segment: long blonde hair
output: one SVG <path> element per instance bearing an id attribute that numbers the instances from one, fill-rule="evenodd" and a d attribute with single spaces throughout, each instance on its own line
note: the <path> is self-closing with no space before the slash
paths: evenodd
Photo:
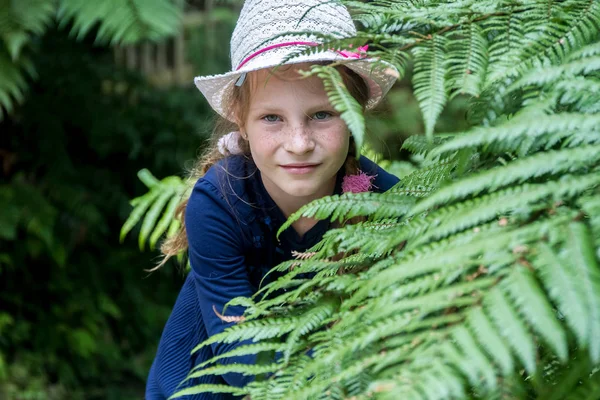
<path id="1" fill-rule="evenodd" d="M 193 185 L 200 178 L 215 164 L 226 156 L 220 153 L 217 145 L 219 138 L 232 131 L 239 130 L 241 127 L 227 119 L 218 116 L 211 137 L 210 142 L 189 173 L 189 180 Z M 172 257 L 188 249 L 188 241 L 185 226 L 185 211 L 189 198 L 184 198 L 175 211 L 175 217 L 182 223 L 177 233 L 163 242 L 160 248 L 163 256 L 160 262 L 153 270 L 160 268 Z M 250 85 L 246 84 L 239 86 L 235 86 L 229 98 L 225 100 L 228 106 L 229 116 L 238 121 L 246 121 L 250 101 L 251 91 Z M 368 98 L 368 87 L 364 80 L 356 73 L 348 68 L 343 66 L 337 67 L 349 92 L 359 103 L 362 107 L 364 112 Z M 352 136 L 351 139 L 350 148 L 344 166 L 346 174 L 357 174 L 359 166 L 355 156 L 357 151 Z M 247 157 L 251 157 L 248 142 L 244 140 L 239 140 L 239 146 Z"/>

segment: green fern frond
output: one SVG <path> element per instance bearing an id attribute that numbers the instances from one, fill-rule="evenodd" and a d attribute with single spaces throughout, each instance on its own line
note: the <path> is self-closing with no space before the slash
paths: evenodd
<path id="1" fill-rule="evenodd" d="M 401 149 L 406 150 L 414 154 L 419 155 L 427 155 L 435 148 L 446 140 L 438 136 L 437 136 L 432 139 L 427 138 L 426 136 L 418 135 L 413 135 L 406 139 L 403 143 Z"/>
<path id="2" fill-rule="evenodd" d="M 334 68 L 326 66 L 312 66 L 310 73 L 315 74 L 323 80 L 324 86 L 330 101 L 336 111 L 340 112 L 342 118 L 350 130 L 355 141 L 357 150 L 359 153 L 363 143 L 365 131 L 365 121 L 361 106 L 349 93 L 338 70 Z"/>
<path id="3" fill-rule="evenodd" d="M 25 72 L 28 72 L 30 76 L 35 75 L 35 71 L 31 62 L 28 58 L 23 57 L 16 63 L 12 61 L 8 53 L 0 46 L 0 74 L 3 78 L 0 81 L 0 121 L 2 120 L 5 113 L 11 113 L 14 108 L 15 104 L 19 104 L 23 102 L 25 97 L 25 93 L 28 87 Z"/>
<path id="4" fill-rule="evenodd" d="M 283 362 L 288 363 L 292 352 L 296 351 L 299 339 L 317 328 L 321 326 L 322 322 L 333 315 L 334 311 L 339 307 L 339 300 L 335 298 L 329 297 L 320 302 L 314 307 L 307 311 L 300 319 L 297 325 L 287 338 L 283 356 Z"/>
<path id="5" fill-rule="evenodd" d="M 306 217 L 318 219 L 324 219 L 328 218 L 332 221 L 343 221 L 358 216 L 370 216 L 373 218 L 383 218 L 398 217 L 406 214 L 414 202 L 413 198 L 408 197 L 395 194 L 382 194 L 367 192 L 362 193 L 347 193 L 340 195 L 335 195 L 316 200 L 302 207 L 296 212 L 291 215 L 278 231 L 278 235 L 283 231 L 288 228 L 301 217 Z"/>
<path id="6" fill-rule="evenodd" d="M 523 16 L 519 13 L 511 10 L 505 14 L 490 20 L 485 24 L 484 33 L 493 38 L 490 42 L 489 51 L 489 71 L 484 82 L 486 87 L 500 79 L 501 76 L 505 75 L 506 71 L 520 61 L 519 56 L 521 52 L 525 34 L 523 23 Z"/>
<path id="7" fill-rule="evenodd" d="M 175 195 L 177 193 L 170 193 L 172 196 L 167 205 L 160 220 L 159 220 L 151 234 L 149 241 L 150 249 L 154 249 L 158 240 L 167 230 L 171 224 L 175 223 L 178 228 L 179 222 L 174 218 L 175 212 L 177 207 L 181 201 L 181 199 Z M 149 228 L 148 232 L 153 229 Z M 155 205 L 158 203 L 158 199 Z M 158 209 L 160 208 L 156 207 Z"/>
<path id="8" fill-rule="evenodd" d="M 494 368 L 477 344 L 475 338 L 465 326 L 458 326 L 452 330 L 452 336 L 455 342 L 460 348 L 466 357 L 470 360 L 469 364 L 473 371 L 473 373 L 469 374 L 469 379 L 474 386 L 479 384 L 482 381 L 484 385 L 482 389 L 495 389 L 497 383 L 495 370 Z M 459 363 L 459 365 L 465 365 L 464 361 Z"/>
<path id="9" fill-rule="evenodd" d="M 514 268 L 512 272 L 503 283 L 503 288 L 508 294 L 514 303 L 521 315 L 529 322 L 531 326 L 551 347 L 562 362 L 566 362 L 568 357 L 567 340 L 565 333 L 560 325 L 550 304 L 546 299 L 544 293 L 539 287 L 531 271 L 526 266 Z"/>
<path id="10" fill-rule="evenodd" d="M 501 145 L 511 148 L 516 148 L 515 143 L 520 143 L 529 138 L 538 138 L 545 135 L 549 136 L 556 135 L 563 138 L 575 131 L 592 132 L 596 135 L 600 121 L 600 116 L 575 113 L 562 113 L 554 115 L 537 115 L 534 120 L 531 115 L 524 114 L 520 117 L 516 117 L 509 122 L 497 127 L 479 128 L 457 136 L 452 140 L 441 145 L 432 152 L 436 154 L 442 154 L 462 149 L 480 146 Z"/>
<path id="11" fill-rule="evenodd" d="M 445 78 L 446 72 L 446 59 L 447 55 L 445 48 L 447 42 L 446 38 L 440 35 L 435 35 L 432 39 L 427 41 L 425 45 L 416 47 L 413 51 L 415 62 L 413 81 L 414 94 L 418 101 L 421 108 L 425 125 L 425 130 L 426 134 L 430 139 L 433 135 L 435 124 L 445 105 L 447 100 L 446 82 Z"/>
<path id="12" fill-rule="evenodd" d="M 429 230 L 420 234 L 418 238 L 407 245 L 409 249 L 433 239 L 435 240 L 477 225 L 502 215 L 510 213 L 526 205 L 533 208 L 535 204 L 545 200 L 560 201 L 564 198 L 583 192 L 600 184 L 600 174 L 591 174 L 586 176 L 566 176 L 557 181 L 551 181 L 541 184 L 527 184 L 511 187 L 497 192 L 443 208 L 438 212 L 430 214 L 425 218 L 429 221 L 436 221 L 436 226 Z M 541 207 L 546 207 L 543 203 Z"/>
<path id="13" fill-rule="evenodd" d="M 184 389 L 177 392 L 168 398 L 169 400 L 191 395 L 203 393 L 221 393 L 230 394 L 234 396 L 241 396 L 246 394 L 246 390 L 231 386 L 227 385 L 211 384 L 201 384 L 190 388 Z"/>
<path id="14" fill-rule="evenodd" d="M 554 39 L 551 46 L 546 47 L 542 46 L 534 46 L 534 50 L 523 57 L 514 58 L 505 64 L 507 68 L 495 74 L 491 73 L 487 82 L 500 81 L 507 77 L 516 77 L 522 75 L 523 72 L 533 67 L 541 65 L 554 64 L 565 59 L 567 54 L 579 48 L 583 45 L 594 42 L 597 38 L 597 31 L 600 24 L 600 4 L 593 1 L 587 2 L 577 2 L 580 7 L 578 15 L 572 17 L 570 25 L 554 25 L 555 31 L 551 32 L 550 37 Z M 492 49 L 490 49 L 490 65 L 495 64 L 492 54 Z M 512 26 L 520 26 L 520 24 L 512 24 Z"/>
<path id="15" fill-rule="evenodd" d="M 600 56 L 595 56 L 562 64 L 558 66 L 545 68 L 546 69 L 533 71 L 519 79 L 509 87 L 509 91 L 514 90 L 533 85 L 538 85 L 538 86 L 559 81 L 564 77 L 567 77 L 591 73 L 600 70 Z"/>
<path id="16" fill-rule="evenodd" d="M 512 184 L 518 184 L 530 179 L 542 177 L 552 174 L 566 174 L 592 167 L 600 162 L 600 146 L 588 146 L 571 149 L 542 152 L 525 158 L 519 159 L 501 167 L 483 171 L 468 177 L 460 181 L 443 187 L 427 198 L 422 200 L 411 210 L 411 214 L 418 214 L 424 211 L 443 204 L 448 204 L 465 197 L 479 194 L 485 191 L 493 191 Z"/>
<path id="17" fill-rule="evenodd" d="M 461 94 L 467 94 L 477 97 L 480 93 L 487 66 L 487 48 L 488 44 L 482 28 L 478 24 L 472 23 L 463 27 L 454 34 L 448 43 L 448 79 L 447 86 L 449 90 L 453 92 L 452 97 Z"/>
<path id="18" fill-rule="evenodd" d="M 185 380 L 211 375 L 218 376 L 228 373 L 238 373 L 246 376 L 251 375 L 255 376 L 258 375 L 275 372 L 279 367 L 276 363 L 265 365 L 261 365 L 255 364 L 251 365 L 233 363 L 229 364 L 223 364 L 201 369 L 190 373 Z"/>
<path id="19" fill-rule="evenodd" d="M 13 62 L 19 60 L 23 49 L 31 41 L 31 35 L 42 35 L 50 24 L 52 20 L 55 9 L 55 5 L 51 2 L 43 0 L 23 0 L 16 2 L 4 2 L 0 6 L 0 37 L 4 42 Z"/>
<path id="20" fill-rule="evenodd" d="M 598 191 L 590 194 L 590 196 L 585 196 L 578 200 L 578 204 L 585 213 L 592 231 L 592 237 L 594 238 L 596 247 L 600 249 L 600 198 Z M 596 251 L 599 259 L 600 257 L 600 250 Z"/>
<path id="21" fill-rule="evenodd" d="M 578 283 L 581 287 L 584 295 L 584 305 L 587 310 L 588 322 L 589 352 L 592 362 L 596 364 L 600 363 L 600 343 L 597 339 L 600 335 L 600 295 L 600 266 L 596 258 L 594 245 L 589 231 L 587 227 L 580 223 L 573 223 L 569 225 L 569 234 L 567 237 L 567 257 L 563 257 L 563 262 L 568 262 L 573 270 Z"/>
<path id="22" fill-rule="evenodd" d="M 594 44 L 590 44 L 584 47 L 569 54 L 566 59 L 569 62 L 582 59 L 596 56 L 600 55 L 600 43 L 596 43 Z"/>
<path id="23" fill-rule="evenodd" d="M 594 105 L 600 102 L 600 79 L 578 77 L 570 79 L 563 79 L 555 85 L 555 89 L 560 95 L 558 103 L 562 105 L 575 105 L 576 109 L 582 112 L 596 113 L 600 111 L 594 108 Z"/>
<path id="24" fill-rule="evenodd" d="M 476 339 L 485 350 L 498 365 L 504 376 L 508 376 L 513 373 L 514 367 L 513 358 L 510 353 L 510 349 L 505 342 L 499 335 L 486 313 L 480 308 L 473 308 L 467 316 L 467 322 L 469 325 L 469 329 L 473 331 Z"/>
<path id="25" fill-rule="evenodd" d="M 536 369 L 535 355 L 536 353 L 532 335 L 528 331 L 525 325 L 510 302 L 499 288 L 495 288 L 488 293 L 484 301 L 484 307 L 487 313 L 495 323 L 496 328 L 500 334 L 513 350 L 515 355 L 523 364 L 526 370 L 530 373 L 535 373 Z"/>
<path id="26" fill-rule="evenodd" d="M 180 11 L 172 2 L 165 0 L 133 1 L 103 0 L 92 3 L 84 0 L 60 0 L 58 7 L 57 16 L 60 25 L 64 26 L 72 21 L 73 23 L 72 34 L 79 39 L 83 38 L 97 23 L 101 24 L 97 33 L 97 41 L 110 43 L 112 45 L 119 43 L 124 44 L 131 44 L 144 39 L 155 40 L 175 34 L 179 26 L 181 19 Z"/>
<path id="27" fill-rule="evenodd" d="M 179 224 L 174 217 L 175 210 L 185 192 L 189 189 L 187 184 L 180 178 L 175 176 L 167 177 L 160 181 L 153 176 L 149 171 L 144 169 L 139 172 L 138 176 L 143 183 L 150 189 L 149 192 L 132 200 L 131 204 L 134 208 L 130 215 L 121 228 L 120 239 L 122 242 L 126 236 L 140 220 L 143 220 L 138 240 L 140 249 L 143 250 L 145 244 L 149 237 L 150 248 L 154 250 L 155 244 L 168 228 L 169 230 L 168 235 L 172 235 Z M 162 210 L 162 215 L 159 219 Z"/>
<path id="28" fill-rule="evenodd" d="M 575 280 L 575 271 L 571 271 L 570 264 L 562 262 L 560 258 L 548 244 L 541 242 L 536 247 L 536 259 L 534 264 L 550 298 L 558 305 L 558 309 L 565 319 L 569 327 L 574 334 L 580 346 L 587 346 L 589 339 L 590 328 L 589 324 L 588 313 L 584 307 L 585 302 L 584 298 L 584 294 Z"/>
<path id="29" fill-rule="evenodd" d="M 195 372 L 209 365 L 216 363 L 216 362 L 226 358 L 241 356 L 246 355 L 258 354 L 264 352 L 274 352 L 283 350 L 284 345 L 279 342 L 265 342 L 250 344 L 237 347 L 236 348 L 199 364 L 193 368 L 191 372 Z"/>
<path id="30" fill-rule="evenodd" d="M 192 351 L 193 353 L 204 347 L 214 343 L 232 343 L 249 339 L 253 339 L 256 342 L 260 340 L 280 337 L 292 331 L 296 326 L 297 318 L 289 317 L 287 318 L 272 318 L 268 319 L 243 322 L 237 325 L 230 327 L 223 332 L 212 336 L 202 343 L 195 347 Z"/>

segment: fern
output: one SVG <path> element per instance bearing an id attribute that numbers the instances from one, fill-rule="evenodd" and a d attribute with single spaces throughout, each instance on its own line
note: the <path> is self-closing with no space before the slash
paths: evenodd
<path id="1" fill-rule="evenodd" d="M 0 4 L 0 37 L 2 43 L 0 47 L 0 74 L 3 78 L 0 84 L 0 121 L 5 113 L 11 113 L 15 105 L 23 102 L 28 85 L 27 78 L 38 78 L 30 54 L 39 50 L 34 44 L 53 24 L 61 28 L 71 25 L 71 34 L 81 40 L 94 29 L 97 43 L 115 45 L 121 43 L 130 44 L 145 40 L 155 40 L 175 34 L 181 22 L 179 8 L 169 0 L 103 0 L 92 2 L 81 0 L 60 0 L 56 1 L 36 0 L 22 0 L 16 1 L 2 0 Z"/>
<path id="2" fill-rule="evenodd" d="M 466 94 L 477 97 L 480 93 L 487 66 L 488 58 L 487 50 L 488 44 L 481 27 L 474 23 L 472 23 L 455 32 L 456 36 L 449 41 L 447 51 L 451 56 L 448 57 L 448 72 L 449 76 L 447 86 L 456 95 L 461 94 Z"/>
<path id="3" fill-rule="evenodd" d="M 356 144 L 357 151 L 360 152 L 364 140 L 365 130 L 365 122 L 361 105 L 351 96 L 346 87 L 339 72 L 334 68 L 316 65 L 311 67 L 310 74 L 315 74 L 323 80 L 324 86 L 330 101 L 338 112 L 350 130 Z"/>
<path id="4" fill-rule="evenodd" d="M 83 38 L 96 23 L 100 23 L 97 35 L 97 42 L 108 42 L 112 45 L 119 43 L 125 44 L 138 42 L 143 39 L 155 40 L 162 37 L 176 34 L 176 28 L 180 22 L 179 11 L 172 2 L 161 0 L 137 1 L 104 0 L 93 3 L 82 0 L 61 0 L 58 7 L 57 14 L 61 26 L 73 21 L 72 34 L 79 39 Z"/>
<path id="5" fill-rule="evenodd" d="M 143 218 L 142 226 L 138 239 L 140 250 L 144 250 L 145 241 L 149 241 L 150 248 L 154 249 L 158 240 L 168 228 L 169 231 L 167 236 L 174 234 L 179 225 L 178 220 L 174 218 L 175 210 L 181 198 L 189 189 L 185 183 L 178 177 L 172 176 L 159 181 L 147 170 L 141 170 L 138 174 L 139 178 L 150 190 L 148 193 L 132 200 L 131 204 L 134 208 L 132 212 L 121 228 L 120 239 L 122 241 L 135 225 Z M 161 211 L 164 213 L 160 216 Z"/>
<path id="6" fill-rule="evenodd" d="M 436 35 L 431 40 L 427 41 L 425 46 L 416 47 L 413 53 L 416 59 L 415 64 L 415 69 L 413 81 L 414 89 L 414 93 L 420 105 L 424 119 L 426 136 L 432 137 L 435 124 L 447 100 L 446 84 L 445 77 L 446 55 L 445 48 L 447 40 L 444 36 Z"/>
<path id="7" fill-rule="evenodd" d="M 353 193 L 347 193 L 340 195 L 336 195 L 317 200 L 301 208 L 290 216 L 286 222 L 280 228 L 278 234 L 289 227 L 294 222 L 303 217 L 322 219 L 329 218 L 333 221 L 343 221 L 358 216 L 364 216 L 369 215 L 375 218 L 382 218 L 397 217 L 405 214 L 414 202 L 413 198 L 400 196 L 395 194 L 375 194 L 368 192 L 355 194 Z"/>

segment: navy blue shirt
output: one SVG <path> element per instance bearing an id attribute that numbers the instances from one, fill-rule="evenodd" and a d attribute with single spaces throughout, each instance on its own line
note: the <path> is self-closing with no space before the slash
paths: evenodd
<path id="1" fill-rule="evenodd" d="M 147 381 L 146 400 L 163 400 L 183 388 L 205 383 L 243 386 L 253 378 L 236 374 L 228 374 L 221 377 L 210 376 L 192 380 L 180 385 L 194 366 L 237 347 L 240 343 L 226 344 L 217 342 L 191 355 L 192 348 L 211 336 L 221 332 L 232 324 L 223 322 L 213 311 L 213 305 L 220 313 L 226 303 L 238 296 L 251 297 L 258 289 L 267 272 L 279 263 L 291 259 L 291 251 L 304 251 L 316 244 L 329 228 L 329 221 L 321 220 L 300 238 L 292 227 L 281 233 L 279 243 L 274 236 L 286 218 L 264 188 L 259 171 L 251 160 L 244 156 L 230 156 L 218 162 L 194 185 L 185 213 L 185 223 L 189 246 L 189 259 L 191 268 L 164 329 Z M 376 177 L 373 183 L 375 192 L 386 191 L 398 182 L 398 178 L 386 172 L 368 159 L 361 157 L 359 161 L 361 170 Z M 221 360 L 224 362 L 254 363 L 255 355 Z M 186 398 L 201 399 L 229 399 L 228 395 L 202 394 Z M 241 307 L 228 307 L 226 315 L 242 315 L 245 310 Z M 342 169 L 337 176 L 335 194 L 341 194 Z M 267 276 L 262 286 L 279 276 L 274 274 Z"/>

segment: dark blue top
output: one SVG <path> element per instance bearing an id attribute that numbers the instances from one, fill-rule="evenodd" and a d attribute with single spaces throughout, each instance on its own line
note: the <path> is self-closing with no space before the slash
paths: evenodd
<path id="1" fill-rule="evenodd" d="M 217 163 L 195 184 L 186 209 L 185 222 L 189 245 L 189 257 L 191 268 L 164 329 L 147 381 L 146 400 L 164 400 L 182 388 L 204 383 L 244 386 L 252 378 L 236 374 L 228 374 L 221 377 L 210 376 L 189 381 L 179 386 L 193 366 L 238 347 L 240 343 L 228 344 L 216 343 L 191 355 L 191 349 L 213 335 L 219 333 L 231 325 L 222 321 L 213 311 L 213 305 L 221 313 L 226 303 L 238 296 L 250 297 L 258 290 L 261 280 L 272 267 L 291 258 L 291 251 L 305 251 L 320 240 L 329 227 L 329 221 L 321 220 L 300 238 L 292 227 L 281 233 L 279 244 L 275 238 L 276 232 L 286 219 L 263 186 L 259 171 L 252 161 L 243 156 L 231 156 Z M 374 182 L 374 192 L 385 192 L 399 181 L 396 177 L 386 172 L 364 157 L 359 160 L 361 170 L 370 175 L 376 175 Z M 253 364 L 255 356 L 242 356 L 221 361 Z M 202 394 L 189 397 L 195 399 L 229 399 L 228 395 Z M 240 307 L 228 307 L 226 315 L 242 315 L 244 310 Z M 340 194 L 343 175 L 341 170 L 337 177 L 335 193 Z M 263 282 L 262 286 L 279 276 L 273 275 Z"/>

